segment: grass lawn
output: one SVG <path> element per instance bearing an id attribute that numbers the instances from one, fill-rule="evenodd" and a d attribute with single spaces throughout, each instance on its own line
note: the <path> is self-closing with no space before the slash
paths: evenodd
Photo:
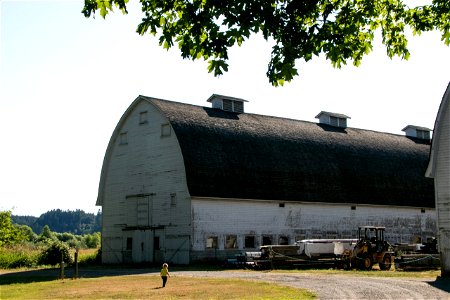
<path id="1" fill-rule="evenodd" d="M 161 280 L 159 276 L 154 274 L 146 274 L 147 269 L 142 269 L 142 273 L 128 274 L 120 274 L 121 268 L 117 268 L 115 274 L 101 273 L 112 269 L 99 266 L 90 268 L 91 271 L 98 272 L 98 275 L 85 277 L 76 280 L 72 279 L 66 274 L 68 279 L 62 280 L 57 280 L 58 270 L 52 269 L 45 273 L 31 269 L 20 269 L 0 270 L 0 299 L 315 299 L 315 295 L 308 291 L 257 281 L 233 279 L 201 278 L 175 275 L 169 278 L 166 288 L 161 288 Z M 384 271 L 376 270 L 368 271 L 324 269 L 316 270 L 312 269 L 304 270 L 295 270 L 279 269 L 265 272 L 284 273 L 299 273 L 309 275 L 324 275 L 335 276 L 344 275 L 348 276 L 416 278 L 425 278 L 436 279 L 440 274 L 439 270 L 406 272 L 396 270 Z M 262 272 L 247 270 L 232 270 L 240 272 Z M 176 271 L 178 267 L 174 267 L 170 271 Z M 184 267 L 179 270 L 186 270 L 190 267 Z"/>
<path id="2" fill-rule="evenodd" d="M 123 276 L 110 276 L 104 277 L 42 281 L 26 283 L 14 283 L 0 286 L 1 290 L 1 299 L 314 299 L 315 295 L 307 291 L 267 283 L 241 280 L 198 278 L 171 276 L 165 288 L 161 288 L 161 280 L 159 276 L 153 275 L 125 275 Z"/>

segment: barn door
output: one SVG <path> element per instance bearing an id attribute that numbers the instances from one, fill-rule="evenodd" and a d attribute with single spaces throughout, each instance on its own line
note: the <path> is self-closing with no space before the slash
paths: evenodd
<path id="1" fill-rule="evenodd" d="M 148 230 L 138 230 L 124 231 L 124 247 L 123 251 L 124 257 L 123 261 L 126 262 L 138 263 L 151 262 L 153 261 L 154 254 L 153 250 L 154 248 L 153 241 L 154 243 L 153 232 L 154 231 L 146 229 Z"/>
<path id="2" fill-rule="evenodd" d="M 126 228 L 124 231 L 123 239 L 124 243 L 123 247 L 124 259 L 125 262 L 141 263 L 142 262 L 151 262 L 154 256 L 153 251 L 154 248 L 153 243 L 153 232 L 151 228 L 152 217 L 151 206 L 151 194 L 139 194 L 137 195 L 131 195 L 127 196 L 124 205 Z"/>

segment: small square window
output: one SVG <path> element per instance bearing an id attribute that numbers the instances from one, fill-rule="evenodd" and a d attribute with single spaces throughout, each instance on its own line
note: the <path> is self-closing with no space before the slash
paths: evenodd
<path id="1" fill-rule="evenodd" d="M 169 123 L 165 123 L 167 124 L 162 124 L 161 127 L 161 137 L 167 137 L 171 135 L 171 127 Z"/>
<path id="2" fill-rule="evenodd" d="M 351 210 L 356 210 L 356 206 L 351 206 Z"/>
<path id="3" fill-rule="evenodd" d="M 142 111 L 144 112 L 140 112 L 139 120 L 139 124 L 141 125 L 143 124 L 147 124 L 148 122 L 148 112 L 146 111 Z"/>
<path id="4" fill-rule="evenodd" d="M 284 206 L 285 208 L 285 203 L 279 203 L 279 207 L 283 208 Z"/>
<path id="5" fill-rule="evenodd" d="M 210 236 L 212 237 L 208 237 L 206 241 L 206 248 L 211 249 L 217 249 L 217 243 L 218 239 L 217 236 Z"/>
<path id="6" fill-rule="evenodd" d="M 225 249 L 233 249 L 237 248 L 237 236 L 235 235 L 227 235 L 225 241 Z"/>
<path id="7" fill-rule="evenodd" d="M 120 134 L 119 139 L 119 143 L 120 145 L 124 145 L 128 144 L 128 139 L 127 132 L 123 132 L 121 133 Z"/>
<path id="8" fill-rule="evenodd" d="M 247 235 L 246 237 L 245 235 L 244 243 L 244 247 L 247 248 L 255 248 L 255 236 L 251 235 Z"/>

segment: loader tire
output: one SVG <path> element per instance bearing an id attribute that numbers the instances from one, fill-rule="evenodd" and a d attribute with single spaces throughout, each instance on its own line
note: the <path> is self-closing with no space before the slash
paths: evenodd
<path id="1" fill-rule="evenodd" d="M 390 270 L 391 266 L 391 255 L 389 254 L 385 254 L 381 262 L 379 262 L 380 271 L 381 270 Z"/>
<path id="2" fill-rule="evenodd" d="M 365 254 L 359 258 L 359 269 L 362 270 L 371 270 L 373 265 L 373 261 L 371 256 L 369 254 Z"/>

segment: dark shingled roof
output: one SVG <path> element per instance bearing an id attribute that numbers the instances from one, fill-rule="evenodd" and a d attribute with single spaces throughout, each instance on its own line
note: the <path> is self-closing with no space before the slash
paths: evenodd
<path id="1" fill-rule="evenodd" d="M 434 207 L 434 195 L 433 180 L 424 176 L 427 166 L 430 147 L 430 142 L 403 136 L 353 128 L 339 128 L 310 122 L 245 113 L 238 114 L 215 109 L 144 97 L 156 105 L 170 121 L 180 144 L 185 164 L 188 188 L 191 196 L 249 199 L 389 205 L 424 207 Z"/>

